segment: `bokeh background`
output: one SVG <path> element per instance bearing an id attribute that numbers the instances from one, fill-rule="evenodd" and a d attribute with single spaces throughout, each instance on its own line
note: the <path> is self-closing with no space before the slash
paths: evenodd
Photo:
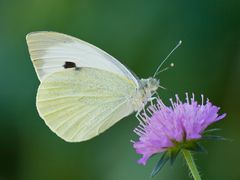
<path id="1" fill-rule="evenodd" d="M 240 83 L 240 4 L 238 0 L 203 0 L 199 1 L 181 0 L 138 1 L 130 0 L 126 1 L 110 0 L 14 0 L 5 1 L 0 0 L 0 115 L 0 180 L 96 180 L 146 180 L 158 159 L 151 159 L 145 167 L 135 163 L 141 157 L 135 153 L 129 140 L 138 138 L 132 131 L 138 124 L 134 115 L 129 116 L 101 135 L 87 142 L 71 144 L 63 141 L 50 131 L 38 115 L 35 105 L 35 97 L 39 83 L 30 60 L 25 39 L 26 34 L 33 31 L 46 30 L 61 32 L 75 36 L 91 43 L 103 49 L 118 59 L 142 78 L 152 76 L 158 65 L 176 44 L 180 40 L 184 41 L 182 45 L 170 58 L 166 66 L 173 61 L 176 67 L 159 75 L 162 85 L 169 90 L 159 90 L 160 95 L 165 101 L 176 93 L 182 96 L 186 92 L 195 92 L 197 97 L 203 93 L 215 104 L 221 107 L 221 112 L 227 112 L 227 117 L 213 126 L 223 129 L 219 134 L 231 139 L 231 141 L 204 143 L 208 153 L 194 156 L 204 180 L 240 180 L 240 170 L 239 166 L 240 158 Z M 166 165 L 155 179 L 173 180 L 190 179 L 188 171 L 183 159 L 180 155 L 173 167 Z"/>

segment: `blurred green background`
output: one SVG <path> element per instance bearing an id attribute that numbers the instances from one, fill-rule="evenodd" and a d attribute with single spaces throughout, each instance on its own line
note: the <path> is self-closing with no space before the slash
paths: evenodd
<path id="1" fill-rule="evenodd" d="M 152 158 L 146 166 L 141 166 L 135 162 L 141 157 L 135 153 L 129 140 L 138 138 L 132 131 L 138 124 L 134 115 L 129 116 L 101 135 L 87 142 L 71 144 L 65 142 L 51 132 L 38 115 L 35 105 L 35 97 L 39 83 L 30 60 L 25 39 L 26 34 L 33 31 L 48 30 L 60 32 L 75 36 L 91 43 L 103 49 L 118 59 L 132 70 L 140 77 L 145 78 L 152 75 L 159 64 L 180 39 L 184 44 L 171 56 L 167 64 L 174 62 L 176 66 L 170 70 L 159 75 L 162 85 L 168 89 L 159 92 L 163 99 L 167 100 L 175 93 L 182 95 L 186 92 L 195 92 L 197 96 L 203 93 L 215 104 L 221 107 L 221 112 L 227 112 L 227 118 L 212 126 L 222 128 L 219 134 L 234 140 L 230 142 L 217 142 L 205 143 L 208 154 L 195 155 L 195 159 L 204 180 L 240 180 L 240 170 L 239 166 L 240 158 L 240 83 L 240 2 L 236 0 L 228 0 L 174 1 L 162 0 L 156 1 L 80 0 L 12 0 L 6 1 L 0 0 L 0 7 L 0 89 L 0 110 L 1 114 L 0 127 L 0 180 L 50 180 L 54 179 L 63 180 L 144 180 L 149 179 L 149 175 L 157 160 Z M 173 167 L 167 166 L 153 179 L 184 179 L 190 179 L 188 171 L 183 158 L 179 157 Z"/>

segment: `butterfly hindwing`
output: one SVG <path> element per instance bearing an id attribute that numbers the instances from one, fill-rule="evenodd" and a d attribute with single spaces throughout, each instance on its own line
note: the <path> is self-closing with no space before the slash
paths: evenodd
<path id="1" fill-rule="evenodd" d="M 42 82 L 39 87 L 37 95 L 37 107 L 40 115 L 51 130 L 66 141 L 74 142 L 78 142 L 90 139 L 95 136 L 96 136 L 110 127 L 124 117 L 133 112 L 131 97 L 136 91 L 136 86 L 133 81 L 125 77 L 103 70 L 92 68 L 71 68 L 55 72 L 47 76 Z"/>

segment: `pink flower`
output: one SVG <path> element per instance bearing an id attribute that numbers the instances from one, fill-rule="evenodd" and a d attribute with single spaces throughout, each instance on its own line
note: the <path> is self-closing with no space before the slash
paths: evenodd
<path id="1" fill-rule="evenodd" d="M 204 104 L 204 99 L 202 95 L 202 101 L 200 105 L 196 102 L 194 98 L 194 93 L 190 100 L 187 93 L 186 95 L 186 102 L 181 102 L 176 94 L 176 102 L 170 99 L 171 103 L 170 107 L 165 106 L 162 101 L 158 98 L 156 105 L 149 106 L 147 109 L 147 113 L 143 113 L 139 119 L 141 124 L 133 131 L 140 136 L 138 141 L 134 142 L 133 146 L 138 154 L 142 154 L 142 158 L 137 162 L 144 165 L 145 165 L 148 159 L 153 155 L 157 153 L 184 148 L 191 142 L 191 143 L 201 139 L 204 131 L 209 125 L 224 118 L 227 115 L 225 114 L 219 116 L 218 112 L 220 108 L 213 105 L 208 100 Z"/>

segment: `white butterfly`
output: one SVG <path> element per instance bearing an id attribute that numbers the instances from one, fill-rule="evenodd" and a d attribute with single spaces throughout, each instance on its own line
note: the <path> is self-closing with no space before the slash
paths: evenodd
<path id="1" fill-rule="evenodd" d="M 52 131 L 65 140 L 71 142 L 78 142 L 90 139 L 98 135 L 106 130 L 123 118 L 134 112 L 138 112 L 142 110 L 147 102 L 151 100 L 153 95 L 159 86 L 159 82 L 156 78 L 140 79 L 130 72 L 126 67 L 113 57 L 102 50 L 88 43 L 68 35 L 54 32 L 35 32 L 28 34 L 26 38 L 32 62 L 41 83 L 37 91 L 36 103 L 39 114 Z"/>

